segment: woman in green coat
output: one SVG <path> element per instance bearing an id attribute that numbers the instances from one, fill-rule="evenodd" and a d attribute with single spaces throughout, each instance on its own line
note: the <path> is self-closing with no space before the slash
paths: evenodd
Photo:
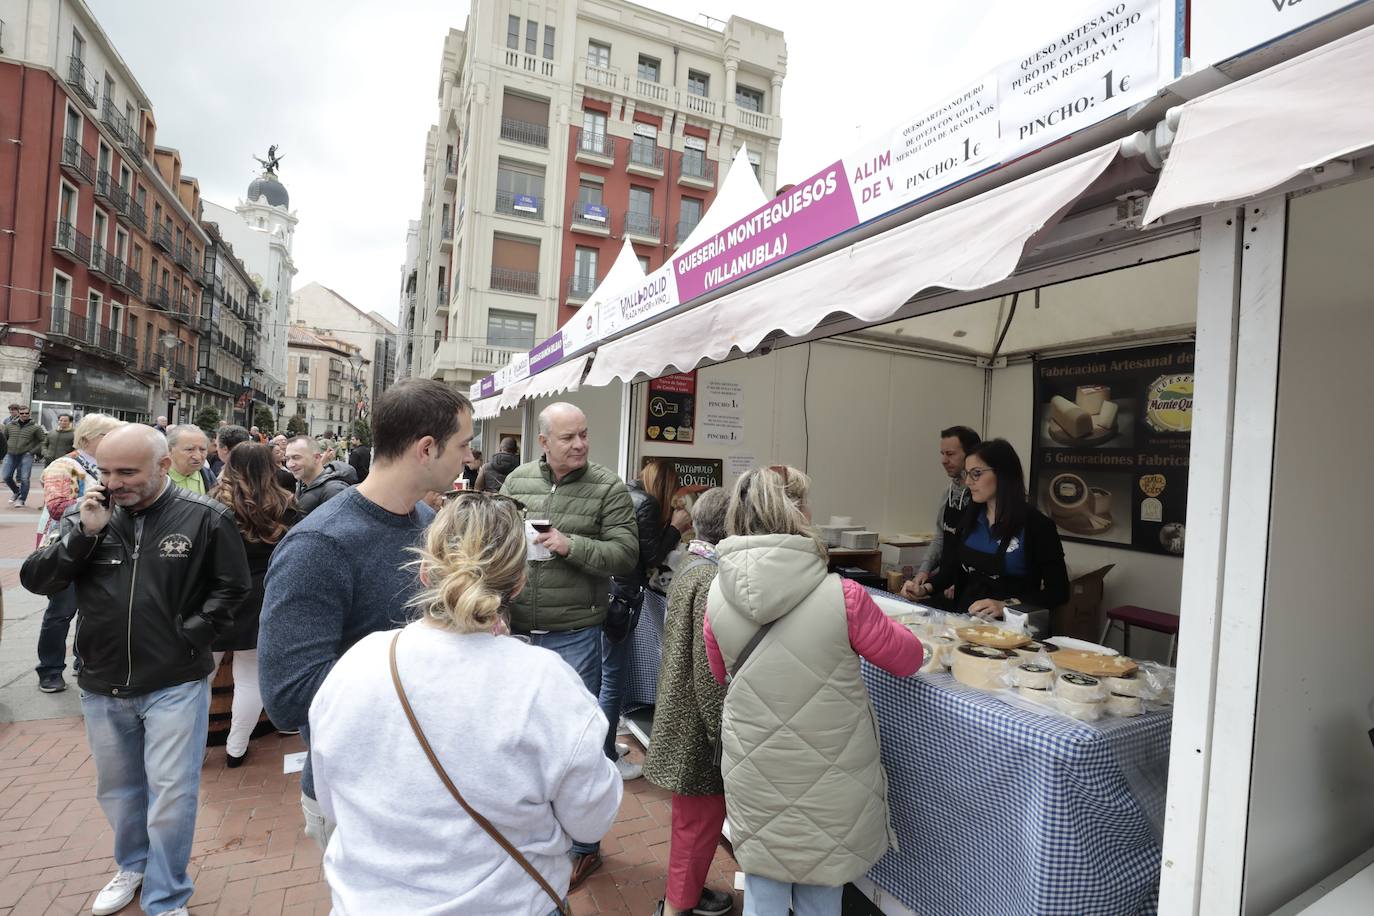
<path id="1" fill-rule="evenodd" d="M 714 680 L 707 659 L 703 634 L 708 592 L 716 574 L 715 543 L 724 537 L 728 492 L 719 487 L 702 493 L 691 510 L 695 537 L 687 548 L 689 559 L 675 574 L 668 596 L 652 738 L 642 774 L 651 782 L 673 793 L 666 899 L 659 902 L 658 916 L 685 913 L 716 916 L 730 912 L 732 895 L 704 887 L 725 818 L 725 799 L 720 770 L 714 761 L 714 749 L 719 739 L 725 687 Z"/>

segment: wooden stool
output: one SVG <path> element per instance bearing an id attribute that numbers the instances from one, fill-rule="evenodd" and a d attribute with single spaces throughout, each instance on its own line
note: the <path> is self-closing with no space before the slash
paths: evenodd
<path id="1" fill-rule="evenodd" d="M 1123 654 L 1130 656 L 1130 635 L 1132 627 L 1138 627 L 1170 635 L 1169 665 L 1174 665 L 1176 661 L 1177 637 L 1179 626 L 1179 619 L 1177 615 L 1132 605 L 1126 605 L 1110 609 L 1106 614 L 1107 620 L 1100 641 L 1104 646 L 1113 626 L 1119 623 L 1123 631 Z"/>

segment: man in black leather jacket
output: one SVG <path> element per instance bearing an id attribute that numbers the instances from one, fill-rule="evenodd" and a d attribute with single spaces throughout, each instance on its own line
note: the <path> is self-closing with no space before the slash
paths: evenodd
<path id="1" fill-rule="evenodd" d="M 149 913 L 175 912 L 186 905 L 194 890 L 187 869 L 195 826 L 201 765 L 206 741 L 214 637 L 229 627 L 234 612 L 251 587 L 245 550 L 231 514 L 222 504 L 170 484 L 166 438 L 150 426 L 126 425 L 108 433 L 96 452 L 103 486 L 89 486 L 80 501 L 64 514 L 58 539 L 28 557 L 21 570 L 21 583 L 30 591 L 51 596 L 75 582 L 79 612 L 76 642 L 83 664 L 79 677 L 88 739 L 97 769 L 99 802 L 115 833 L 115 858 L 119 871 L 97 898 L 94 912 L 115 912 L 130 901 L 143 883 L 142 908 Z"/>

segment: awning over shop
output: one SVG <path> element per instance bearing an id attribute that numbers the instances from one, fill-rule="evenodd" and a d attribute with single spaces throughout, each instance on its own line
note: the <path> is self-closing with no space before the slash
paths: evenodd
<path id="1" fill-rule="evenodd" d="M 500 400 L 498 411 L 516 406 L 523 398 L 532 398 L 556 394 L 571 390 L 576 391 L 580 386 L 589 355 L 584 355 L 513 384 L 497 397 L 485 400 Z"/>
<path id="2" fill-rule="evenodd" d="M 1374 146 L 1374 28 L 1368 28 L 1183 105 L 1178 131 L 1146 215 L 1147 224 L 1179 210 L 1226 201 L 1242 200 L 1278 186 L 1309 169 Z"/>
<path id="3" fill-rule="evenodd" d="M 474 402 L 474 419 L 479 420 L 492 419 L 498 416 L 501 411 L 501 396 L 497 395 L 479 400 Z"/>
<path id="4" fill-rule="evenodd" d="M 791 336 L 805 335 L 832 313 L 842 312 L 873 323 L 893 315 L 914 295 L 927 288 L 978 289 L 1005 279 L 1014 272 L 1027 242 L 1079 197 L 1117 156 L 1119 144 L 1113 143 L 786 272 L 612 342 L 601 345 L 586 382 L 590 385 L 605 385 L 618 378 L 628 381 L 640 374 L 659 376 L 669 365 L 681 371 L 693 369 L 703 358 L 723 360 L 734 347 L 749 353 L 769 334 L 779 330 Z"/>

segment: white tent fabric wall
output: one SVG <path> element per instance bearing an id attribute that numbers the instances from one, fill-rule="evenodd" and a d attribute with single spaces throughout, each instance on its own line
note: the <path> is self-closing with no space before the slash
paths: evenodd
<path id="1" fill-rule="evenodd" d="M 599 314 L 603 303 L 617 292 L 641 281 L 646 276 L 630 241 L 627 237 L 616 259 L 607 273 L 576 313 L 562 328 L 565 353 L 572 353 L 599 338 Z"/>
<path id="2" fill-rule="evenodd" d="M 514 384 L 497 397 L 489 400 L 500 400 L 499 411 L 517 406 L 522 399 L 540 397 L 578 390 L 590 355 L 584 355 L 573 360 L 558 365 Z"/>
<path id="3" fill-rule="evenodd" d="M 492 396 L 474 402 L 474 419 L 479 420 L 491 419 L 497 417 L 501 411 L 501 396 Z"/>
<path id="4" fill-rule="evenodd" d="M 769 201 L 760 186 L 748 157 L 746 148 L 742 145 L 732 161 L 712 203 L 697 225 L 682 243 L 677 246 L 677 252 L 689 252 L 706 240 L 762 207 Z"/>
<path id="5" fill-rule="evenodd" d="M 1374 146 L 1374 54 L 1373 26 L 1183 105 L 1178 131 L 1145 218 L 1147 224 L 1174 212 L 1224 201 L 1236 201 L 1255 196 L 1324 163 Z"/>
<path id="6" fill-rule="evenodd" d="M 866 321 L 878 321 L 893 314 L 915 294 L 930 287 L 966 290 L 982 288 L 1012 275 L 1028 240 L 1085 191 L 1118 154 L 1116 142 L 796 268 L 601 347 L 585 383 L 604 386 L 617 378 L 630 380 L 642 373 L 654 378 L 670 366 L 682 372 L 693 368 L 704 358 L 723 360 L 735 346 L 747 354 L 774 330 L 796 337 L 808 333 L 831 313 L 844 312 Z"/>

